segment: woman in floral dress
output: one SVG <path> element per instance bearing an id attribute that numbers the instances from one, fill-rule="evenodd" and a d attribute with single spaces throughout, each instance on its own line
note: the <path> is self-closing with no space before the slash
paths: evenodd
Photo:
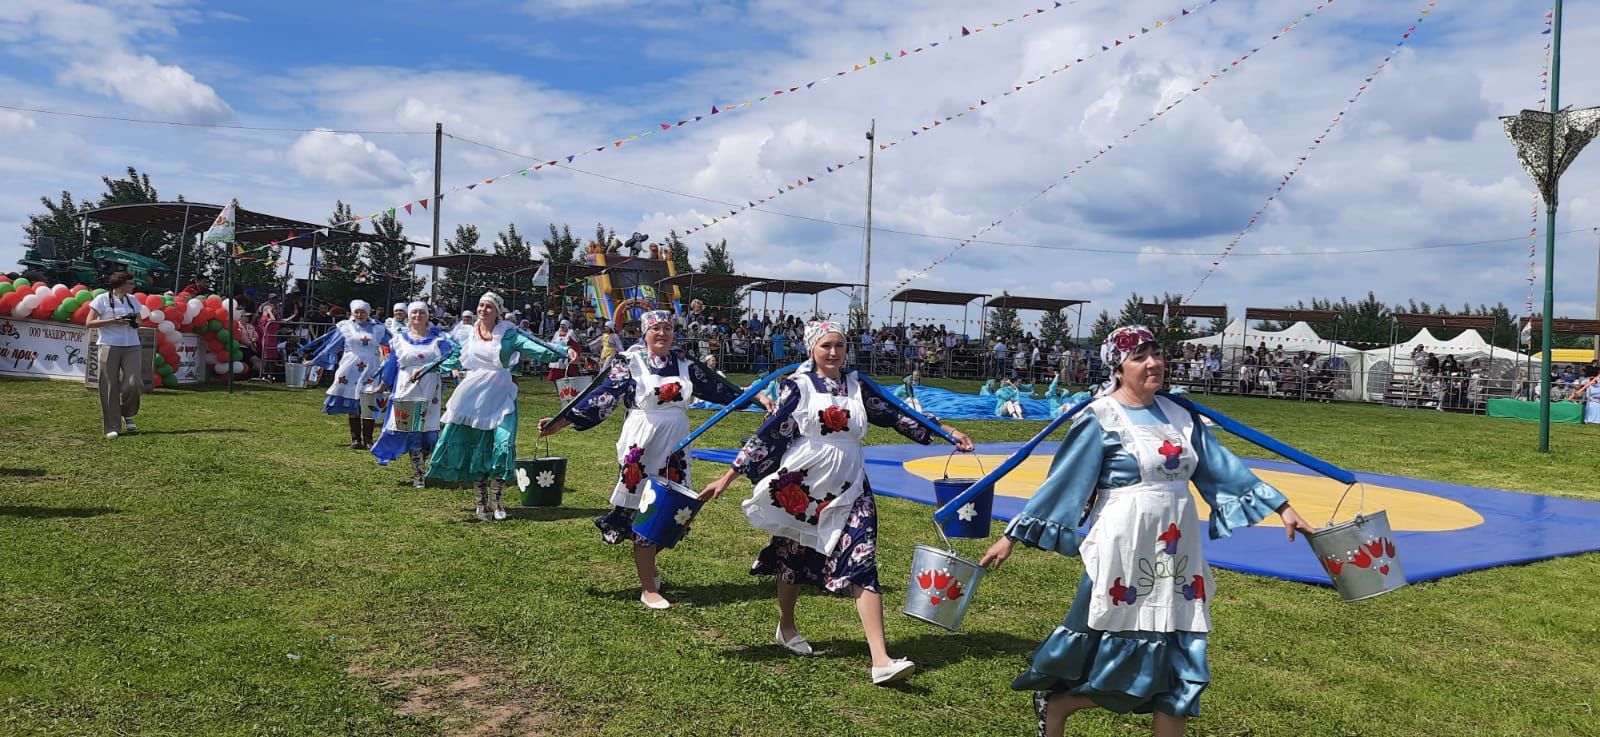
<path id="1" fill-rule="evenodd" d="M 1157 737 L 1182 736 L 1189 717 L 1198 716 L 1200 695 L 1211 679 L 1206 659 L 1210 601 L 1217 591 L 1201 545 L 1202 530 L 1190 491 L 1191 481 L 1211 508 L 1209 536 L 1219 538 L 1278 513 L 1292 542 L 1296 532 L 1312 531 L 1279 491 L 1262 481 L 1213 437 L 1197 416 L 1156 393 L 1164 382 L 1165 363 L 1150 329 L 1136 325 L 1111 332 L 1101 349 L 1102 360 L 1112 373 L 1107 390 L 1076 418 L 1059 448 L 1044 482 L 979 562 L 993 568 L 1006 561 L 1016 543 L 1083 559 L 1085 572 L 1064 622 L 1034 651 L 1029 668 L 1014 680 L 1012 689 L 1033 691 L 1040 736 L 1060 737 L 1067 717 L 1078 710 L 1099 707 L 1118 712 L 1153 713 Z M 1087 535 L 1077 532 L 1087 518 Z"/>
<path id="2" fill-rule="evenodd" d="M 652 609 L 667 609 L 671 603 L 661 595 L 656 545 L 650 540 L 637 538 L 631 526 L 642 506 L 647 476 L 654 475 L 687 487 L 691 484 L 688 448 L 673 453 L 671 449 L 691 432 L 686 409 L 698 398 L 724 405 L 741 395 L 741 390 L 712 369 L 672 348 L 675 327 L 669 311 L 650 311 L 642 315 L 643 341 L 613 357 L 601 370 L 600 378 L 557 416 L 540 420 L 540 435 L 550 435 L 570 426 L 582 431 L 598 426 L 619 407 L 629 408 L 616 445 L 618 478 L 610 499 L 613 509 L 594 521 L 607 545 L 633 540 L 633 555 L 642 590 L 640 601 Z M 771 401 L 761 396 L 764 405 Z"/>
<path id="3" fill-rule="evenodd" d="M 847 351 L 844 326 L 833 322 L 814 322 L 807 326 L 805 340 L 811 358 L 795 374 L 783 381 L 778 406 L 738 454 L 731 469 L 703 490 L 702 499 L 720 497 L 738 474 L 754 481 L 754 494 L 741 505 L 750 523 L 774 536 L 752 565 L 752 574 L 777 576 L 779 618 L 775 640 L 795 654 L 810 655 L 813 649 L 797 629 L 794 610 L 803 584 L 854 597 L 871 655 L 870 679 L 878 685 L 899 681 L 914 671 L 914 662 L 889 657 L 884 634 L 882 600 L 876 567 L 876 505 L 866 477 L 861 444 L 869 424 L 891 428 L 917 442 L 927 445 L 941 427 L 957 440 L 959 451 L 971 451 L 973 443 L 962 433 L 901 409 L 888 393 L 844 366 Z"/>
<path id="4" fill-rule="evenodd" d="M 388 332 L 384 325 L 371 319 L 371 307 L 366 301 L 357 299 L 350 303 L 351 318 L 338 322 L 323 342 L 319 351 L 308 363 L 328 368 L 336 368 L 333 382 L 327 390 L 323 413 L 348 415 L 352 449 L 368 449 L 372 443 L 375 420 L 361 418 L 360 394 L 373 386 L 381 363 L 380 348 L 388 339 Z"/>

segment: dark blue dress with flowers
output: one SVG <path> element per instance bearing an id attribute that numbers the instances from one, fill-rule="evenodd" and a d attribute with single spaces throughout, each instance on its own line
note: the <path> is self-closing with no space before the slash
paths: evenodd
<path id="1" fill-rule="evenodd" d="M 877 513 L 869 481 L 863 480 L 864 491 L 852 506 L 843 537 L 831 557 L 788 537 L 774 536 L 752 564 L 751 575 L 776 575 L 786 583 L 811 585 L 830 593 L 850 594 L 853 585 L 879 593 L 876 553 Z M 795 381 L 810 381 L 814 390 L 844 397 L 847 384 L 813 372 L 795 374 L 781 382 L 777 410 L 769 416 L 741 450 L 733 464 L 734 470 L 755 483 L 778 470 L 797 433 L 793 415 L 797 413 L 801 393 Z M 881 397 L 873 385 L 862 382 L 860 387 L 869 425 L 891 428 L 917 443 L 929 444 L 935 436 L 931 430 Z"/>
<path id="2" fill-rule="evenodd" d="M 655 378 L 672 379 L 687 375 L 693 397 L 719 404 L 731 402 L 741 394 L 740 389 L 718 373 L 675 350 L 662 357 L 646 352 L 642 362 L 634 363 L 629 354 L 644 349 L 637 347 L 609 359 L 595 382 L 557 416 L 581 432 L 598 426 L 619 407 L 636 409 L 641 378 L 633 375 L 633 367 L 641 365 L 654 376 L 644 384 L 647 390 Z M 659 423 L 640 416 L 624 423 L 618 456 L 618 491 L 613 494 L 613 509 L 595 520 L 605 543 L 614 544 L 633 539 L 638 544 L 649 544 L 633 535 L 632 523 L 638 510 L 620 503 L 620 495 L 633 492 L 648 474 L 655 473 L 678 483 L 689 484 L 689 464 L 686 451 L 663 455 L 663 460 L 646 464 L 646 448 L 675 445 L 687 432 L 687 419 L 674 419 L 674 423 Z M 686 406 L 686 401 L 669 406 Z M 665 433 L 676 437 L 660 437 Z"/>

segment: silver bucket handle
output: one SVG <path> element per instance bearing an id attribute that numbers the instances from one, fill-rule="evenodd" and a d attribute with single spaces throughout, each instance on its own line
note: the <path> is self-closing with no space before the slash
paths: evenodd
<path id="1" fill-rule="evenodd" d="M 1331 526 L 1338 512 L 1351 489 L 1360 486 L 1357 519 L 1361 518 L 1365 516 L 1365 488 L 1364 483 L 1358 481 L 1347 486 L 1332 511 L 1324 527 Z"/>
<path id="2" fill-rule="evenodd" d="M 959 451 L 952 450 L 947 456 L 943 472 L 943 479 L 949 479 L 948 468 L 951 461 L 956 456 Z M 988 474 L 981 460 L 981 456 L 977 454 L 973 454 L 973 458 L 980 468 L 980 478 Z"/>
<path id="3" fill-rule="evenodd" d="M 936 531 L 946 551 L 954 555 L 956 552 L 943 530 L 942 526 L 936 521 L 933 522 Z"/>

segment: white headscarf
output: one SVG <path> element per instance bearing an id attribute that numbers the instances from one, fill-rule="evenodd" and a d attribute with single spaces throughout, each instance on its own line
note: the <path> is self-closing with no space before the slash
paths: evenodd
<path id="1" fill-rule="evenodd" d="M 505 314 L 504 304 L 502 298 L 494 292 L 490 291 L 483 294 L 480 298 L 479 303 L 488 302 L 492 304 L 495 308 L 497 313 L 497 317 L 503 317 Z"/>
<path id="2" fill-rule="evenodd" d="M 414 301 L 405 306 L 404 304 L 403 308 L 408 314 L 412 311 L 417 310 L 429 311 L 429 307 L 426 302 L 418 301 Z M 396 309 L 402 309 L 402 305 L 397 303 Z"/>
<path id="3" fill-rule="evenodd" d="M 395 302 L 392 308 L 392 311 L 403 311 L 408 309 L 406 303 L 402 302 Z"/>
<path id="4" fill-rule="evenodd" d="M 364 310 L 371 314 L 371 307 L 369 303 L 360 299 L 354 299 L 349 304 L 350 311 L 353 319 L 354 313 L 358 310 Z"/>

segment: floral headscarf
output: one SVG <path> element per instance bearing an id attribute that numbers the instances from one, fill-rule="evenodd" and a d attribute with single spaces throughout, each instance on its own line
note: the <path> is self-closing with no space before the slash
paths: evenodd
<path id="1" fill-rule="evenodd" d="M 1115 373 L 1125 359 L 1132 354 L 1143 344 L 1157 342 L 1153 332 L 1147 327 L 1139 325 L 1121 327 L 1111 332 L 1103 341 L 1100 351 L 1101 360 L 1105 364 L 1109 377 L 1105 385 L 1099 393 L 1102 397 L 1111 393 L 1121 384 Z"/>
<path id="2" fill-rule="evenodd" d="M 826 334 L 835 333 L 845 335 L 845 327 L 840 323 L 832 321 L 814 321 L 807 323 L 804 334 L 804 340 L 808 351 L 814 348 Z"/>
<path id="3" fill-rule="evenodd" d="M 641 317 L 641 325 L 643 331 L 647 331 L 652 327 L 658 324 L 665 323 L 671 324 L 673 319 L 671 313 L 665 310 L 656 310 L 643 313 Z"/>
<path id="4" fill-rule="evenodd" d="M 489 302 L 495 308 L 496 312 L 497 318 L 505 314 L 504 304 L 502 298 L 494 292 L 490 291 L 484 293 L 480 298 L 479 303 Z"/>

